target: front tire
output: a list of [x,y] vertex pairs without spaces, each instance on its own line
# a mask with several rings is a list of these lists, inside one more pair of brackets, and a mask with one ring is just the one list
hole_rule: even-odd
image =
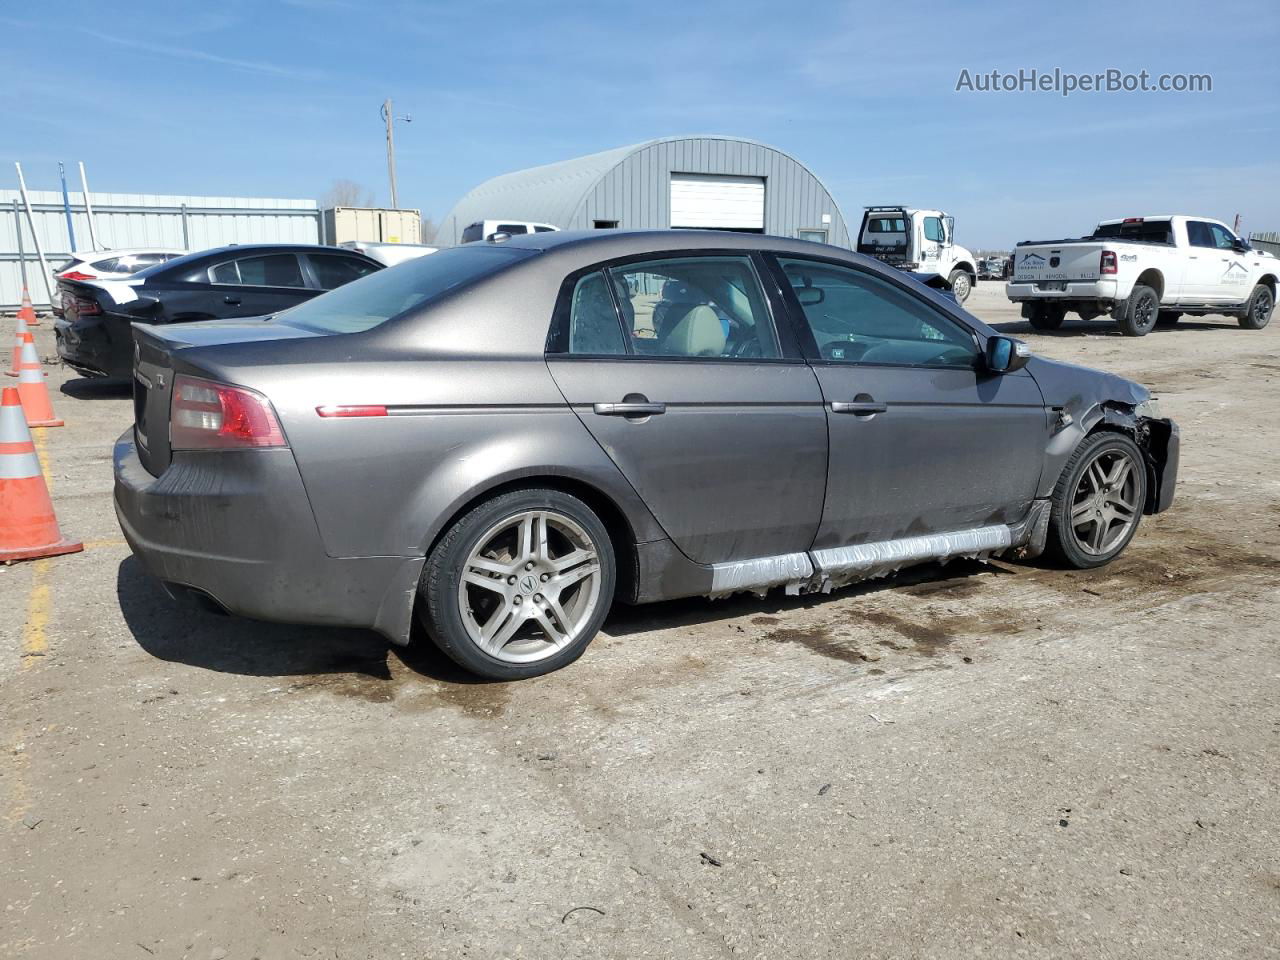
[[1144,336],[1154,328],[1159,317],[1160,307],[1159,296],[1153,288],[1140,284],[1135,286],[1118,319],[1118,324],[1121,331],[1126,336],[1139,337]]
[[1049,528],[1048,553],[1069,566],[1079,569],[1095,568],[1111,562],[1128,544],[1137,531],[1146,499],[1147,477],[1144,457],[1136,443],[1126,435],[1105,430],[1087,437],[1078,446],[1066,464],[1053,493]]
[[1257,284],[1254,289],[1246,306],[1245,313],[1239,317],[1239,323],[1242,328],[1252,330],[1260,330],[1266,327],[1270,321],[1275,303],[1275,297],[1270,288],[1262,284]]
[[962,269],[956,269],[951,272],[948,279],[953,295],[957,302],[964,304],[971,292],[973,283],[971,276]]
[[514,680],[545,674],[569,665],[581,655],[598,632],[612,603],[616,579],[615,555],[607,530],[596,514],[577,497],[552,489],[526,489],[500,495],[473,508],[450,528],[429,555],[418,587],[418,616],[431,638],[446,656],[471,673],[493,680]]

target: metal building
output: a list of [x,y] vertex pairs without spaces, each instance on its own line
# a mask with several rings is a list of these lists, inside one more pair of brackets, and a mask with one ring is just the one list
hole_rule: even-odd
[[643,229],[681,227],[751,231],[849,246],[848,229],[837,204],[823,184],[804,164],[779,149],[750,140],[723,136],[668,137],[499,176],[483,183],[463,197],[441,223],[435,242],[456,245],[468,224],[486,219],[545,222],[566,229]]
[[[232,243],[284,242],[289,243],[320,243],[320,213],[314,200],[294,199],[119,194],[90,191],[89,200],[93,210],[98,248],[117,249],[152,246],[196,251]],[[49,303],[19,190],[0,189],[0,308],[19,305],[21,294],[18,230],[22,230],[22,245],[31,299],[38,308]],[[46,262],[51,270],[67,260],[71,250],[61,192],[29,190],[35,228]],[[90,232],[83,195],[76,191],[69,196],[77,249],[90,250]],[[14,201],[18,201],[20,213],[15,216]]]

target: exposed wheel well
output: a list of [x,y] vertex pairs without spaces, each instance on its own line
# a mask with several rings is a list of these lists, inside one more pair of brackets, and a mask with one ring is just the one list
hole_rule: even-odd
[[588,505],[598,516],[608,532],[614,550],[617,566],[616,597],[623,600],[634,598],[637,580],[638,566],[634,532],[624,513],[610,497],[588,483],[571,478],[553,475],[523,477],[494,486],[477,494],[461,505],[441,526],[426,552],[427,556],[460,518],[483,502],[512,491],[526,489],[553,489],[576,497]]
[[956,264],[952,269],[955,270],[961,270],[969,274],[972,280],[975,277],[977,272],[975,266],[969,263],[963,261]]
[[1136,285],[1144,285],[1154,289],[1158,297],[1163,301],[1164,289],[1164,282],[1162,274],[1157,269],[1148,269],[1139,276],[1136,281]]
[[1258,284],[1263,285],[1268,287],[1274,298],[1277,288],[1277,276],[1270,274],[1259,277]]

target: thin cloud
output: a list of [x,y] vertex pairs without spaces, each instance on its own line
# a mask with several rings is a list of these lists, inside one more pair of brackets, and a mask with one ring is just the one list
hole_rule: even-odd
[[226,57],[200,50],[163,44],[157,44],[80,28],[82,32],[102,41],[129,48],[186,60],[195,60],[245,71],[269,75],[296,78],[304,78],[314,75],[307,72],[294,70],[275,64]]

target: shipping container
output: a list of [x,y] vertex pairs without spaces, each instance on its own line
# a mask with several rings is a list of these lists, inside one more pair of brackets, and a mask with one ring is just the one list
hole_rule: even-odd
[[323,210],[324,242],[334,245],[353,242],[375,242],[421,244],[421,219],[419,210],[383,208],[333,207]]

